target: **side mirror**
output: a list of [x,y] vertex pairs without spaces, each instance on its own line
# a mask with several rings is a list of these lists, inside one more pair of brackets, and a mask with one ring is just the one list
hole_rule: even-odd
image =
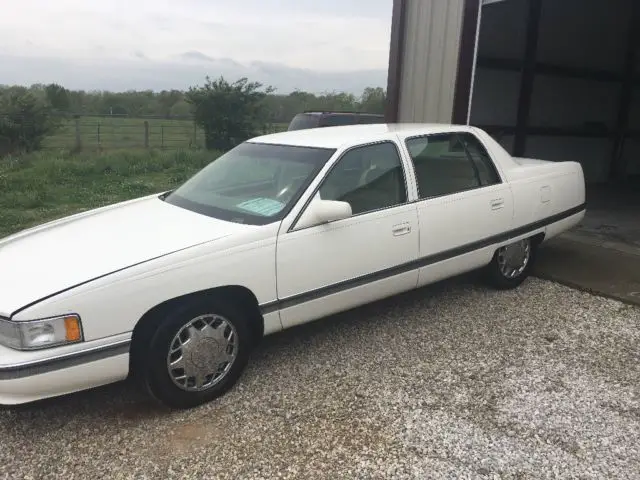
[[347,218],[351,217],[352,213],[352,209],[350,204],[346,202],[328,200],[314,199],[308,206],[296,225],[296,229],[306,228]]

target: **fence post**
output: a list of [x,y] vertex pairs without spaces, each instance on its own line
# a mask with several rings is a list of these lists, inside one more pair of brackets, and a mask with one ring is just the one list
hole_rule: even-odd
[[80,131],[80,121],[79,117],[75,117],[75,151],[79,151],[78,152],[82,150],[82,141]]
[[97,125],[97,136],[98,150],[101,151],[101,136],[100,134],[101,130],[101,126],[99,122]]
[[161,149],[164,149],[164,125],[161,125]]
[[145,148],[149,148],[149,123],[146,119],[144,122],[144,144]]
[[194,119],[193,132],[193,148],[197,148],[197,124],[195,120]]

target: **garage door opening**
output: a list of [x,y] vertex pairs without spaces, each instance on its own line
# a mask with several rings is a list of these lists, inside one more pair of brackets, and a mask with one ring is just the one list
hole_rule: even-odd
[[485,0],[480,8],[477,36],[468,122],[484,128],[513,155],[557,161],[572,160],[582,163],[588,185],[589,214],[580,228],[583,233],[617,240],[640,247],[640,2],[631,0]]

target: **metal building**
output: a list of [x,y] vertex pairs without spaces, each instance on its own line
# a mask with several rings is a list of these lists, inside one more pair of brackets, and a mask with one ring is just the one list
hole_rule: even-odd
[[581,162],[589,183],[628,179],[640,174],[640,0],[394,0],[388,82],[388,121],[425,121],[471,124],[485,128],[513,154],[552,160],[575,160]]

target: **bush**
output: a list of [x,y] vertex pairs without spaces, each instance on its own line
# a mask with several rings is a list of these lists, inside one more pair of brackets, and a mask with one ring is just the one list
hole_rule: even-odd
[[262,84],[255,82],[249,82],[245,77],[231,84],[221,77],[216,80],[212,80],[207,76],[205,86],[197,88],[191,87],[185,98],[193,107],[196,123],[204,129],[206,148],[225,151],[263,131],[268,118],[265,99],[273,90],[270,86],[264,91],[260,91]]
[[31,152],[39,149],[43,140],[57,129],[59,122],[51,116],[51,108],[45,98],[38,97],[34,92],[22,87],[11,87],[0,90],[0,156],[12,153]]

